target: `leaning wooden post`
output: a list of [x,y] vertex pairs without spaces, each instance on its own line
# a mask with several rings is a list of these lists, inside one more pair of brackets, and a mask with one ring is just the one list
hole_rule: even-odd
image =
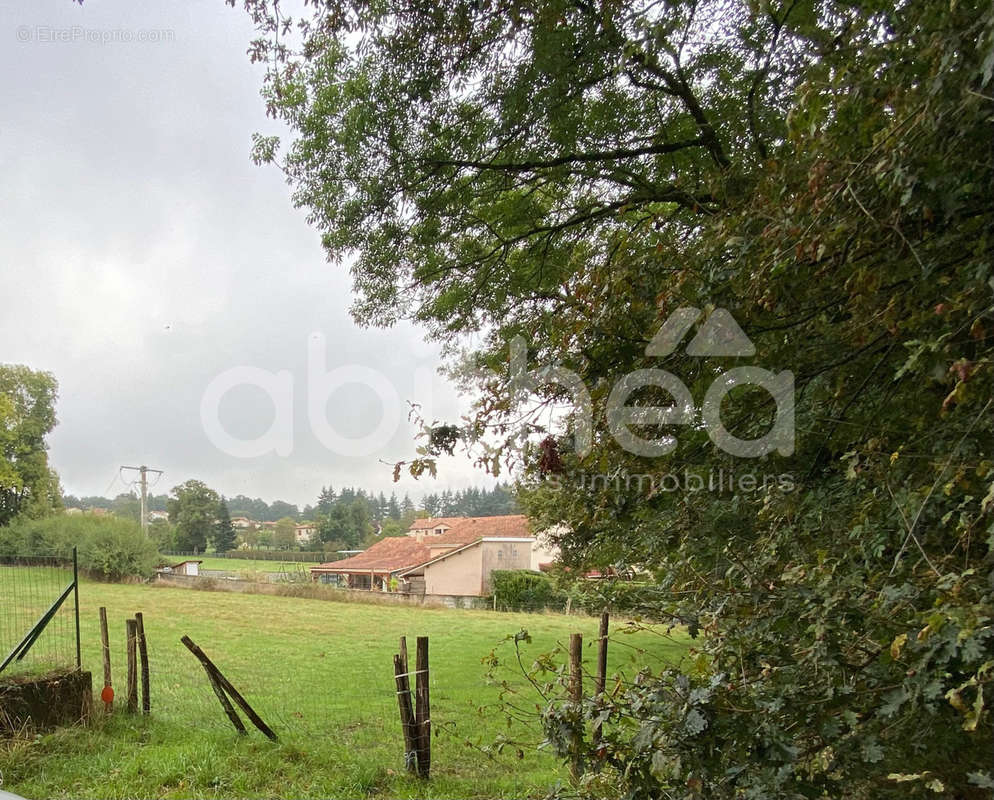
[[[595,688],[595,696],[599,703],[602,702],[606,684],[609,625],[609,615],[606,611],[601,614],[599,632],[597,670]],[[600,722],[596,722],[593,731],[593,741],[595,748],[600,742],[602,733]]]
[[240,735],[246,735],[247,731],[243,723],[226,695],[210,669],[203,665],[210,684],[221,705],[224,712]]
[[[187,637],[183,637],[183,642],[201,662],[211,686],[221,705],[223,710],[239,734],[243,735],[247,734],[246,728],[231,703],[214,674],[205,662],[209,660]],[[203,654],[203,659],[199,658]]]
[[200,661],[212,679],[242,710],[253,724],[272,741],[278,741],[276,733],[269,727],[201,649],[187,636],[182,636],[181,641]]
[[570,700],[574,707],[573,712],[576,717],[575,727],[572,735],[570,772],[574,780],[578,780],[583,773],[582,752],[582,740],[583,734],[582,709],[582,634],[574,633],[570,635],[569,650],[569,694]]
[[416,731],[418,743],[417,751],[418,773],[421,778],[427,779],[430,773],[431,755],[431,733],[429,683],[429,660],[428,637],[418,637],[416,655],[416,682],[415,709]]
[[144,627],[142,613],[138,612],[135,616],[136,624],[137,641],[140,664],[141,690],[142,692],[142,712],[146,715],[150,713],[150,698],[149,691],[150,679],[147,643]]
[[394,657],[395,682],[404,741],[405,753],[405,764],[407,771],[413,773],[417,773],[417,745],[415,731],[415,720],[411,702],[411,695],[408,677],[401,655],[397,654]]
[[103,665],[104,687],[101,696],[105,704],[105,712],[111,712],[113,705],[113,695],[111,671],[111,663],[107,612],[105,607],[100,607],[99,612]]
[[133,619],[127,619],[126,625],[127,669],[127,709],[129,713],[136,713],[138,704],[136,644],[137,630],[137,622]]

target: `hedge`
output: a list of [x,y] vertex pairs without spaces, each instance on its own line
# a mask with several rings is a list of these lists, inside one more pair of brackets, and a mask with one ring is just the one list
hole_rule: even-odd
[[113,516],[75,515],[59,515],[38,519],[17,519],[8,526],[0,528],[0,556],[52,556],[70,559],[73,546],[77,547],[79,569],[86,575],[103,580],[118,580],[129,577],[150,577],[154,575],[157,558],[156,546],[143,535],[137,522]]

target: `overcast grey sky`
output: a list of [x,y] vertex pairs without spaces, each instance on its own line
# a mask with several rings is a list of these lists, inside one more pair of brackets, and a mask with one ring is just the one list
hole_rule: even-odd
[[[68,494],[115,494],[125,489],[116,477],[118,465],[143,463],[166,470],[156,493],[189,478],[200,478],[221,492],[312,503],[323,483],[391,490],[390,469],[379,462],[411,455],[411,429],[404,421],[383,448],[359,458],[333,453],[318,439],[308,421],[307,341],[327,340],[327,370],[354,363],[381,371],[403,402],[429,400],[415,376],[434,373],[438,353],[410,326],[385,330],[356,328],[349,316],[350,284],[346,270],[326,264],[317,234],[290,203],[288,188],[277,170],[250,163],[250,134],[282,132],[263,110],[260,69],[244,55],[253,32],[245,14],[217,0],[181,3],[87,0],[82,7],[68,0],[0,0],[0,69],[3,109],[0,119],[0,248],[3,276],[0,304],[0,361],[54,372],[60,384],[59,423],[50,438],[51,460]],[[233,457],[212,444],[201,423],[200,400],[218,374],[243,365],[291,373],[293,443],[287,456]],[[340,435],[351,438],[369,435],[381,421],[381,404],[372,391],[352,384],[332,394],[326,419]],[[217,415],[230,435],[248,439],[266,432],[274,418],[274,406],[261,390],[239,386],[224,396]],[[413,496],[485,481],[461,458],[445,464],[441,480],[400,483]],[[461,406],[437,374],[433,388],[434,416],[452,418]]]

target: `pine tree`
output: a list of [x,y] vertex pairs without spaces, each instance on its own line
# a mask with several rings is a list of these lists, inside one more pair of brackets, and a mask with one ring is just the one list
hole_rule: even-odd
[[392,492],[387,505],[387,514],[390,519],[397,520],[401,519],[401,507],[397,499],[396,494]]
[[229,550],[235,549],[237,538],[236,533],[231,521],[230,514],[226,501],[223,497],[219,503],[217,516],[212,533],[212,543],[217,553],[225,552]]
[[332,486],[328,486],[321,489],[316,507],[316,510],[323,515],[327,516],[330,512],[337,499],[335,491]]

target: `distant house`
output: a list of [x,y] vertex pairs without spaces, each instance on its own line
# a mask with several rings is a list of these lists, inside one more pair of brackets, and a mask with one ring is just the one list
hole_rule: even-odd
[[303,545],[309,543],[315,537],[318,532],[317,526],[313,523],[307,522],[295,526],[295,539],[298,545]]
[[430,518],[415,519],[409,528],[407,535],[416,539],[421,540],[428,536],[436,536],[441,535],[452,529],[454,525],[460,524],[468,519],[467,517],[450,517]]
[[383,591],[404,590],[398,580],[393,580],[400,573],[426,561],[430,556],[430,550],[416,539],[407,537],[386,537],[366,550],[343,560],[321,564],[310,568],[312,580],[324,583],[331,583],[347,588]]
[[[530,531],[527,519],[524,515],[465,518],[440,518],[419,521],[421,526],[412,530],[407,537],[391,537],[382,540],[363,552],[337,562],[331,562],[311,568],[312,579],[351,588],[433,595],[482,596],[491,593],[490,576],[494,570],[538,570],[552,562],[558,554]],[[443,533],[435,533],[436,528],[444,528]]]
[[406,582],[412,592],[434,595],[483,596],[491,594],[490,575],[495,570],[530,570],[537,559],[532,557],[537,538],[529,530],[527,518],[522,515],[468,518],[452,526],[449,532],[423,540],[429,551],[429,558],[423,563],[399,573],[398,577]]
[[238,516],[231,519],[232,526],[236,529],[241,530],[258,527],[258,523],[244,516]]
[[147,513],[148,521],[168,520],[169,516],[167,512],[163,511],[152,510]]

